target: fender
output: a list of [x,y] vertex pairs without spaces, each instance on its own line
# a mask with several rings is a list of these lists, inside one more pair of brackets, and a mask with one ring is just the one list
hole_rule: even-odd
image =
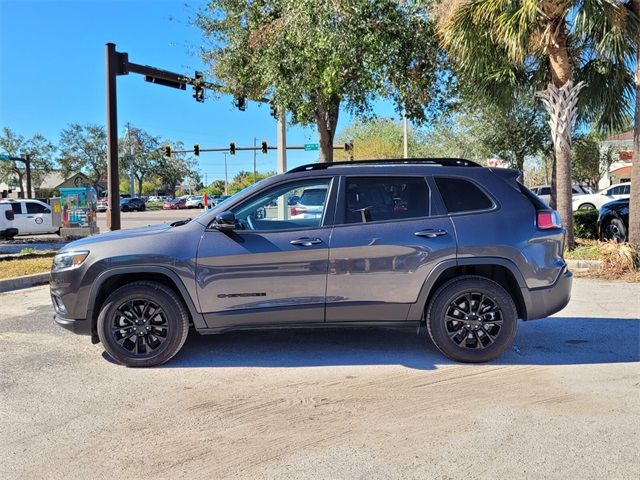
[[407,316],[407,320],[421,320],[424,315],[424,307],[434,285],[442,273],[446,270],[452,267],[471,265],[499,265],[508,269],[513,275],[521,289],[528,287],[521,273],[513,262],[507,259],[499,257],[475,257],[473,258],[467,258],[446,260],[438,264],[430,273],[425,280],[422,287],[417,300],[411,307]]
[[[91,291],[88,304],[92,307],[87,313],[87,318],[91,318],[93,322],[93,307],[96,301],[97,295],[105,281],[114,276],[126,274],[153,273],[164,275],[170,278],[179,290],[180,295],[188,309],[193,321],[195,327],[199,330],[207,327],[203,317],[198,311],[181,278],[173,271],[167,268],[159,266],[137,266],[133,267],[119,267],[105,271],[98,276],[94,282]],[[93,326],[94,331],[96,326]]]

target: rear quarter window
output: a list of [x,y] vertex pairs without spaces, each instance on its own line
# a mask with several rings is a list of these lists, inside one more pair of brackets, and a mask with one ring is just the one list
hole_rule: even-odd
[[439,177],[435,177],[436,184],[444,202],[446,208],[449,213],[455,213],[479,211],[491,209],[494,205],[491,199],[476,185],[472,182],[461,178]]

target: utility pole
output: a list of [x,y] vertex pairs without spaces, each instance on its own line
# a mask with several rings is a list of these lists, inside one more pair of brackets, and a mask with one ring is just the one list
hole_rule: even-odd
[[225,182],[224,195],[228,195],[228,179],[227,160],[227,153],[224,153],[224,157],[225,177]]
[[31,173],[30,156],[31,155],[28,154],[24,155],[24,160],[26,171],[26,181],[27,197],[25,198],[31,199],[32,197],[32,184]]
[[403,114],[403,158],[407,159],[408,157],[408,119],[405,111]]
[[256,173],[256,155],[257,139],[255,136],[253,144],[254,148],[253,153],[253,183],[257,182],[256,181],[257,176]]
[[117,64],[122,61],[121,54],[118,54],[115,49],[115,44],[108,42],[105,46],[106,58],[106,99],[107,121],[107,141],[108,187],[107,228],[110,230],[117,230],[121,229],[120,207],[118,157],[117,133],[117,110],[116,77],[123,67]]
[[277,111],[278,118],[277,127],[277,166],[276,173],[279,174],[286,172],[287,168],[286,149],[286,113],[285,109],[280,107]]
[[129,151],[129,155],[130,169],[129,173],[130,191],[130,196],[133,198],[135,195],[135,187],[134,189],[135,179],[133,160],[134,153],[133,144],[131,143],[130,130],[130,124],[127,122],[125,138],[125,142],[128,147]]

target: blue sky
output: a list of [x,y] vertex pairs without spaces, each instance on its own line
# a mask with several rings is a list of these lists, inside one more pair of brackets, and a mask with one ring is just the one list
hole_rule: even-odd
[[[195,11],[206,2],[164,0],[60,1],[0,0],[0,127],[8,127],[27,137],[40,132],[56,144],[61,130],[71,122],[106,124],[104,54],[105,43],[114,42],[118,51],[129,53],[129,61],[192,75],[195,70],[206,70],[197,54],[201,39],[200,31],[189,23]],[[128,122],[163,138],[180,139],[188,146],[199,143],[202,147],[224,147],[234,140],[238,146],[252,145],[254,137],[275,146],[276,126],[267,106],[250,102],[245,113],[233,109],[231,97],[209,98],[203,104],[194,101],[190,87],[183,91],[146,83],[141,75],[131,74],[117,79],[119,129],[121,133]],[[223,154],[203,154],[199,157],[200,169],[209,181],[224,177]],[[289,127],[287,141],[291,144],[317,143],[315,128]],[[240,152],[234,157],[229,157],[229,174],[252,169],[253,155],[249,152]],[[317,153],[289,151],[289,167],[317,160]],[[271,152],[266,156],[258,154],[258,171],[275,170],[276,154]],[[379,115],[393,115],[388,105],[379,103]],[[342,113],[338,131],[350,123],[349,117]]]

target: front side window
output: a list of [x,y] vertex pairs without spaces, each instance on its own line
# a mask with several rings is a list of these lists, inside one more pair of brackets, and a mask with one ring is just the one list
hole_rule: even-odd
[[539,189],[538,190],[537,194],[540,195],[550,195],[551,191],[550,187],[543,187]]
[[345,223],[361,223],[396,220],[424,217],[429,216],[429,193],[427,184],[424,178],[420,177],[350,177],[346,179],[345,196]]
[[446,209],[450,213],[454,213],[478,211],[490,209],[493,207],[493,202],[479,187],[472,182],[462,178],[436,177],[435,181],[445,204]]
[[303,180],[276,186],[250,199],[233,210],[240,228],[246,230],[288,230],[306,228],[317,228],[321,226],[326,209],[331,178]]
[[27,213],[32,214],[36,214],[49,213],[49,211],[47,207],[38,203],[32,202],[27,202],[26,205],[27,209]]

